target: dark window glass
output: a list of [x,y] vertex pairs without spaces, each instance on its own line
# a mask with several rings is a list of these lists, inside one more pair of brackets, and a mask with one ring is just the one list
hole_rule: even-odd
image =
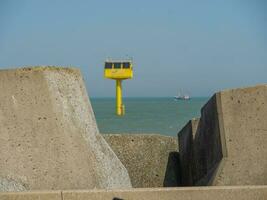
[[114,63],[114,68],[116,69],[120,69],[121,67],[121,63]]
[[123,64],[123,68],[130,68],[130,63],[128,62],[124,62]]
[[111,69],[112,67],[112,63],[106,62],[105,65],[106,70],[107,69]]

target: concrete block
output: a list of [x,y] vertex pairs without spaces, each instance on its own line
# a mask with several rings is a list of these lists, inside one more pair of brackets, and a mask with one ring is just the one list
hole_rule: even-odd
[[216,176],[212,184],[219,185],[267,185],[267,84],[254,87],[224,91],[217,94],[218,98],[218,105],[221,105],[218,109],[219,114],[221,138],[222,142],[222,147],[224,158],[221,164],[221,170],[217,172]]
[[40,190],[107,188],[118,188],[131,187],[129,176],[125,168],[100,134],[98,130],[93,112],[80,71],[72,68],[38,67],[33,68],[28,68],[4,70],[0,70],[0,173],[0,191]]
[[267,125],[266,121],[267,113],[267,85],[261,85],[253,87],[228,90],[216,93],[202,109],[199,127],[194,142],[195,161],[196,171],[194,175],[194,184],[201,185],[267,185]]
[[185,186],[189,186],[193,185],[193,172],[194,168],[193,155],[193,142],[196,134],[197,128],[198,130],[199,119],[191,119],[185,126],[178,134],[180,162],[181,178],[181,185]]
[[63,196],[64,200],[190,200],[194,199],[201,200],[226,200],[265,200],[267,196],[267,186],[245,186],[227,187],[223,186],[219,187],[212,186],[214,187],[194,187],[172,188],[147,188],[124,190],[112,190],[78,191],[63,191]]
[[107,142],[127,169],[132,183],[133,187],[137,188],[148,187],[152,187],[175,186],[179,185],[179,158],[177,150],[178,148],[177,139],[173,137],[157,135],[153,134],[102,134]]
[[210,185],[210,183],[214,174],[214,170],[216,170],[223,156],[222,147],[223,139],[221,143],[220,125],[218,111],[218,106],[217,102],[218,98],[216,94],[201,108],[201,117],[199,121],[198,129],[195,136],[193,144],[194,148],[194,162],[193,177],[193,181],[195,185]]

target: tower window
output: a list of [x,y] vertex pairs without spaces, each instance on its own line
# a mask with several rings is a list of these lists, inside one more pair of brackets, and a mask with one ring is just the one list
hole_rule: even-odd
[[130,63],[128,62],[124,62],[123,64],[123,68],[127,68],[126,69],[130,68]]
[[121,63],[114,63],[114,68],[116,69],[120,69],[121,67]]
[[111,69],[112,67],[112,63],[106,62],[105,65],[105,69]]

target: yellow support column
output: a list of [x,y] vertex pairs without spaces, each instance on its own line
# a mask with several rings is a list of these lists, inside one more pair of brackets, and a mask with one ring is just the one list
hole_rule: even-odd
[[116,114],[120,116],[124,115],[124,107],[122,101],[122,80],[120,79],[116,79]]

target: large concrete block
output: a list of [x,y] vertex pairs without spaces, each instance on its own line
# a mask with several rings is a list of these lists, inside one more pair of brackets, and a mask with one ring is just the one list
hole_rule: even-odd
[[196,169],[194,176],[194,184],[201,185],[267,185],[267,140],[267,85],[259,85],[259,86],[229,90],[216,93],[202,109],[201,114],[201,119],[199,123],[199,127],[193,144],[195,153],[194,158]]
[[28,68],[5,70],[0,70],[0,174],[0,191],[10,191],[56,189],[80,189],[103,188],[122,188],[131,186],[128,174],[125,168],[100,134],[99,134],[92,108],[79,70],[70,68],[38,67],[36,68]]
[[221,164],[220,169],[217,173],[213,182],[213,184],[220,185],[267,185],[267,85],[263,85],[259,86],[225,91],[217,94],[218,98],[218,105],[220,105],[218,112],[220,123],[220,129],[222,144],[222,149],[224,157]]
[[173,137],[150,134],[103,134],[105,139],[121,161],[127,169],[133,186],[134,188],[152,187],[175,186],[179,185],[179,155],[177,151],[178,148],[177,139]]

